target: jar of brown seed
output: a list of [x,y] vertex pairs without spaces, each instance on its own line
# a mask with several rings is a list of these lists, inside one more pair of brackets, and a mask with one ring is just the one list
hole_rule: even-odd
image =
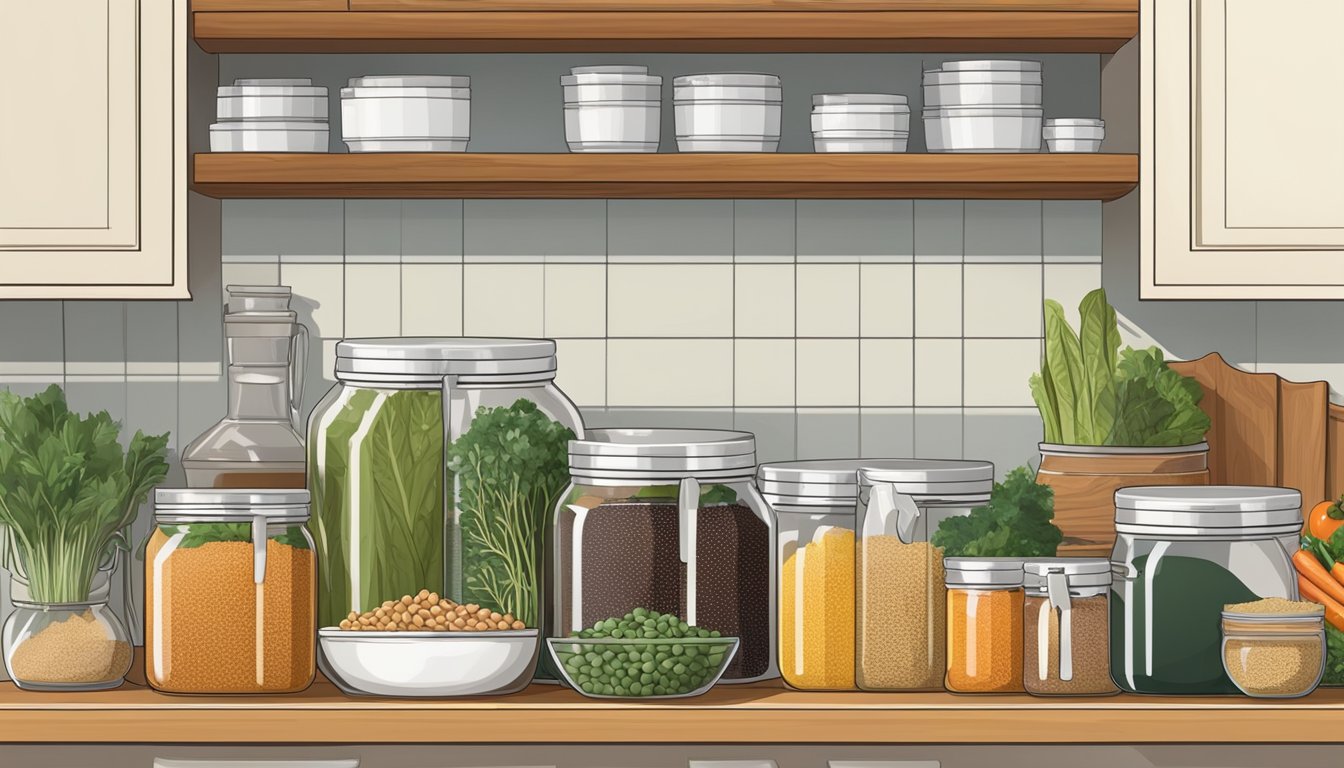
[[1260,698],[1289,698],[1305,696],[1316,688],[1323,676],[1326,658],[1323,608],[1318,604],[1274,598],[1227,606],[1222,613],[1223,657],[1225,671],[1236,686],[1248,696]]
[[1118,692],[1109,672],[1109,594],[1112,569],[1108,560],[1097,558],[1053,558],[1027,561],[1024,565],[1024,689],[1035,695],[1108,695]]

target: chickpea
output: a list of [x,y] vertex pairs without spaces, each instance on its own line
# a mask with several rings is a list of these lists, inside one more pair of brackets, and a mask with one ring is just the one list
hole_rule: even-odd
[[340,622],[340,629],[347,630],[351,628],[351,622],[348,618]]
[[417,614],[412,617],[413,624],[417,627],[423,627],[425,622],[423,618]]
[[411,596],[407,595],[402,597],[400,601],[404,606],[408,606],[412,604],[413,600]]
[[520,621],[515,620],[512,625],[512,629],[517,630],[522,630],[526,628],[524,623]]

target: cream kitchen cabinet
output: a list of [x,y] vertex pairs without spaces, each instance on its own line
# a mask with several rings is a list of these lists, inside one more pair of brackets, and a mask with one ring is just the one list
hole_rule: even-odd
[[186,106],[187,0],[0,0],[0,71],[5,73],[4,97],[0,101],[0,298],[186,298],[186,200],[187,196]]
[[1344,67],[1340,63],[1338,43],[1344,24],[1344,3],[1339,0],[1141,0],[1141,297],[1164,299],[1344,299],[1344,143]]

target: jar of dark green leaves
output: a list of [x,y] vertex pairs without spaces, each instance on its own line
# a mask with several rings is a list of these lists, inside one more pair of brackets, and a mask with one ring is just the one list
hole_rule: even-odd
[[335,626],[352,612],[373,610],[384,602],[427,589],[461,603],[516,617],[534,634],[544,621],[542,543],[548,514],[567,485],[567,442],[584,434],[577,407],[555,386],[555,342],[538,339],[440,338],[390,338],[341,341],[337,346],[336,385],[313,412],[309,427],[309,481],[313,499],[314,531],[320,557],[319,610],[321,626]]

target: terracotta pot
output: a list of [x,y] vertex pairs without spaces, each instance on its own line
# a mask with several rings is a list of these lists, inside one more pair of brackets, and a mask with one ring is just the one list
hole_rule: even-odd
[[1207,443],[1169,447],[1124,447],[1064,445],[1041,443],[1039,447],[1042,458],[1036,481],[1054,488],[1054,521],[1065,536],[1058,553],[1062,556],[1110,557],[1115,541],[1114,516],[1114,494],[1119,488],[1152,485],[1210,485]]

